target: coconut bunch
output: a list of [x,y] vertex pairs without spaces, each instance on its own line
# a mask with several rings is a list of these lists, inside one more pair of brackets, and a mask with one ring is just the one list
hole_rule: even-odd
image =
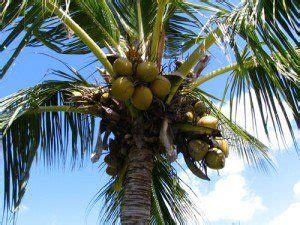
[[76,103],[77,106],[82,107],[89,107],[99,103],[100,104],[104,104],[108,102],[110,100],[109,93],[108,89],[100,86],[94,86],[90,87],[82,86],[74,86],[74,88],[67,89],[66,92],[66,102],[71,103]]
[[124,180],[127,167],[127,160],[126,162],[129,147],[132,143],[132,139],[131,135],[127,135],[121,139],[117,136],[116,135],[114,139],[110,139],[109,142],[108,148],[108,152],[104,158],[104,162],[106,165],[106,174],[117,179],[114,180],[116,180],[113,187],[116,191],[120,191],[123,185]]
[[136,60],[132,61],[126,58],[118,58],[114,61],[113,66],[114,70],[117,76],[115,80],[111,83],[111,93],[114,98],[120,101],[129,102],[137,109],[143,111],[148,109],[153,101],[154,97],[163,101],[170,92],[171,84],[170,82],[165,76],[161,75],[155,63],[146,61]]
[[[133,146],[141,146],[145,148],[153,149],[155,154],[164,154],[171,162],[176,159],[178,154],[183,154],[187,164],[191,171],[199,177],[205,179],[209,179],[207,176],[207,168],[218,170],[224,168],[225,164],[225,160],[229,153],[228,142],[222,136],[218,119],[211,114],[210,107],[204,102],[183,92],[186,85],[194,80],[193,70],[176,92],[171,103],[167,105],[166,101],[171,89],[171,84],[176,77],[169,71],[170,75],[164,74],[164,72],[159,70],[155,63],[143,60],[138,52],[133,50],[128,52],[126,58],[115,56],[109,58],[113,66],[114,71],[116,75],[109,80],[106,88],[100,87],[89,90],[71,92],[71,99],[83,105],[88,104],[93,105],[97,105],[99,109],[104,108],[108,111],[118,115],[113,120],[106,116],[102,116],[101,127],[102,131],[109,137],[112,133],[114,138],[109,140],[105,139],[101,148],[104,152],[105,156],[104,161],[107,166],[106,173],[115,179],[115,189],[120,190],[122,186],[127,166],[126,158],[130,150]],[[131,114],[132,107],[139,113],[137,114]],[[175,70],[179,66],[180,62],[175,62]]]
[[179,98],[179,104],[181,109],[186,109],[186,111],[180,111],[179,114],[183,114],[183,116],[177,115],[181,124],[178,127],[177,139],[179,140],[179,149],[185,156],[185,158],[193,163],[198,162],[204,170],[205,173],[207,168],[218,170],[224,168],[225,164],[225,160],[229,154],[229,146],[227,140],[222,137],[221,130],[218,129],[219,125],[218,119],[212,115],[209,109],[204,102],[195,100],[186,96]]

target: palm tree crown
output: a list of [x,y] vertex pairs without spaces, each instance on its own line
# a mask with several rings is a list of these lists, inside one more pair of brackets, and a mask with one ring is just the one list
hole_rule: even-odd
[[[4,188],[5,208],[14,210],[18,208],[26,189],[32,163],[35,159],[44,161],[48,166],[69,161],[67,149],[71,149],[71,161],[73,166],[90,156],[93,163],[98,161],[101,155],[105,155],[106,171],[112,178],[102,190],[96,200],[104,197],[105,201],[103,221],[115,223],[121,218],[123,224],[149,221],[154,224],[185,223],[187,218],[198,213],[189,199],[172,164],[181,152],[189,170],[197,177],[208,181],[207,169],[223,169],[228,152],[228,142],[231,151],[235,151],[248,163],[266,171],[271,163],[267,147],[234,122],[233,112],[237,110],[239,100],[248,98],[251,105],[252,120],[260,116],[268,136],[268,124],[272,123],[278,137],[291,136],[298,151],[291,120],[295,120],[299,129],[299,61],[297,17],[298,4],[296,0],[245,0],[236,6],[226,1],[200,1],[196,3],[182,0],[27,0],[8,1],[1,2],[0,27],[5,37],[0,45],[0,51],[5,53],[16,40],[17,45],[0,70],[0,79],[4,76],[23,48],[45,46],[60,54],[80,55],[91,54],[94,60],[86,66],[95,67],[95,63],[101,63],[101,68],[97,68],[102,85],[89,82],[82,74],[66,64],[67,71],[52,70],[53,74],[60,77],[20,91],[0,100],[0,131],[2,136],[4,167]],[[226,67],[204,73],[210,58],[210,48],[215,45],[221,46],[237,60]],[[223,74],[228,75],[224,96],[221,100],[203,90],[200,85]],[[228,95],[232,112],[228,118],[214,103],[222,105]],[[138,207],[134,204],[132,189],[140,194],[143,207]],[[130,215],[137,209],[141,217],[133,219]],[[290,131],[284,131],[282,126],[286,122]],[[293,118],[289,118],[287,111],[293,111]],[[284,114],[284,121],[279,117],[279,113]]]

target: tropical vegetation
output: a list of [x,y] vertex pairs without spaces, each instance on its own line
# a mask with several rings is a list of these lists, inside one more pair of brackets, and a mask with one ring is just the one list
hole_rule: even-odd
[[[90,156],[92,163],[101,163],[111,178],[99,193],[94,203],[103,199],[102,223],[143,224],[185,224],[199,213],[195,208],[177,174],[175,163],[182,156],[187,167],[198,179],[209,180],[207,170],[219,170],[225,167],[227,155],[236,153],[247,163],[266,172],[272,164],[267,146],[235,122],[237,109],[244,106],[238,103],[243,99],[250,103],[252,118],[247,118],[251,123],[260,117],[264,126],[264,132],[268,137],[270,128],[274,129],[278,138],[291,137],[298,151],[293,131],[293,119],[299,128],[299,63],[297,15],[299,4],[298,0],[244,0],[235,4],[230,1],[140,0],[6,0],[1,3],[0,25],[1,35],[0,51],[7,55],[1,69],[0,78],[4,76],[25,47],[46,47],[59,54],[80,55],[90,54],[94,59],[85,67],[95,68],[99,82],[91,82],[85,75],[66,64],[66,70],[52,68],[52,74],[58,77],[20,91],[0,100],[0,127],[3,148],[4,192],[5,213],[17,211],[25,192],[33,163],[43,163],[47,167],[69,163],[75,167],[82,164]],[[224,50],[224,60],[229,57],[236,61],[216,70],[208,71],[205,66],[213,62],[210,51],[214,45]],[[213,95],[214,86],[206,92],[201,86],[212,79],[217,79],[224,73],[228,78],[222,99]],[[227,99],[230,106],[230,115],[223,114],[221,109]],[[287,124],[288,130],[283,130],[283,124]],[[13,51],[7,54],[11,46]]]

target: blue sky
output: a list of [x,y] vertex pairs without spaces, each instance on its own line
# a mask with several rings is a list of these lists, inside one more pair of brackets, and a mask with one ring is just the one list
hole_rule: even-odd
[[[208,224],[219,225],[230,225],[234,224],[257,225],[265,224],[270,225],[296,225],[296,221],[300,221],[300,160],[293,148],[291,142],[288,143],[289,147],[287,151],[278,151],[276,139],[272,138],[270,144],[260,132],[260,138],[272,147],[272,152],[277,165],[277,170],[266,175],[244,164],[232,152],[225,169],[218,174],[211,173],[212,181],[208,182],[195,179],[190,173],[186,174],[179,170],[179,174],[194,188],[197,198],[192,196],[200,210],[204,215]],[[63,170],[56,168],[51,169],[45,168],[41,165],[34,165],[29,183],[19,216],[19,225],[71,225],[96,224],[101,206],[101,202],[87,215],[86,210],[89,203],[94,195],[108,179],[104,172],[99,170],[97,165],[93,165],[88,161],[83,168],[72,171],[67,167]],[[65,69],[60,63],[46,56],[36,53],[47,53],[58,57],[78,69],[83,64],[91,59],[87,56],[59,56],[43,47],[38,49],[25,49],[7,74],[0,82],[0,97],[3,97],[20,89],[34,85],[42,80],[48,69],[55,68]],[[220,97],[226,80],[226,75],[215,81],[210,81],[202,87]],[[213,57],[207,71],[229,63],[216,47],[213,51],[217,57]],[[83,71],[86,77],[93,73],[93,69],[88,69]],[[7,56],[7,52],[0,55],[0,65]],[[4,184],[1,176],[0,185]],[[296,134],[299,141],[299,134],[297,130]],[[239,123],[244,122],[241,117]],[[224,111],[227,110],[225,104]]]

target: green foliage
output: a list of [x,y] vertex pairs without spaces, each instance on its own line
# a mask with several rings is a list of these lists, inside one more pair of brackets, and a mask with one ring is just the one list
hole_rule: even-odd
[[[230,141],[230,145],[245,161],[264,171],[272,164],[266,146],[239,126],[233,122],[233,113],[239,105],[233,105],[233,99],[237,103],[248,96],[253,120],[261,117],[267,136],[270,120],[278,137],[290,135],[293,139],[297,150],[291,119],[287,111],[292,110],[294,119],[300,128],[299,103],[300,94],[299,87],[299,78],[298,23],[298,0],[245,0],[235,7],[228,1],[213,3],[204,0],[197,3],[178,0],[170,0],[164,10],[162,36],[158,40],[164,40],[164,48],[160,46],[164,59],[175,59],[184,57],[194,49],[202,50],[197,54],[191,54],[184,66],[189,70],[199,62],[211,45],[223,43],[232,49],[236,60],[235,65],[198,77],[204,82],[226,72],[231,71],[224,95],[224,99],[229,91],[231,115],[228,119],[210,101],[213,96],[191,86],[187,86],[190,95],[210,106],[213,115],[220,119],[223,136]],[[94,52],[87,40],[91,40],[106,52],[122,55],[132,46],[141,48],[147,56],[150,49],[158,7],[157,0],[143,0],[139,1],[127,0],[84,0],[13,0],[1,3],[0,28],[4,38],[0,46],[0,52],[7,52],[10,47],[15,47],[0,71],[0,79],[4,76],[14,61],[25,47],[36,47],[45,46],[61,54],[87,54]],[[56,163],[65,163],[70,159],[73,167],[90,153],[93,146],[94,118],[101,116],[89,108],[83,110],[65,101],[69,89],[76,90],[92,86],[77,71],[69,67],[73,75],[57,70],[52,72],[63,79],[45,82],[32,88],[26,89],[0,100],[0,128],[3,144],[5,209],[13,209],[18,207],[25,191],[33,161],[42,159],[45,165],[52,166]],[[196,213],[173,168],[164,158],[156,158],[153,176],[151,224],[167,224],[186,223],[188,217]],[[123,191],[117,192],[113,190],[114,178],[101,191],[96,200],[105,199],[103,222],[117,223],[120,214],[120,207]],[[63,10],[87,34],[84,41],[60,19],[46,6],[47,2],[54,3]],[[185,81],[179,77],[173,86],[175,91]],[[287,123],[290,133],[283,131],[283,123]],[[69,143],[71,147],[70,158],[67,149]],[[206,35],[219,30],[218,35]],[[278,116],[283,113],[284,121]],[[257,100],[259,110],[255,109]]]
[[[275,0],[273,1],[247,1],[240,7],[225,16],[226,26],[231,27],[226,35],[229,36],[230,44],[234,50],[239,68],[234,71],[231,89],[231,100],[236,96],[238,102],[240,98],[244,98],[246,93],[249,93],[252,111],[254,116],[254,106],[252,102],[257,99],[261,116],[266,112],[262,111],[265,109],[270,117],[274,128],[277,132],[277,126],[280,135],[284,136],[282,129],[282,123],[287,123],[290,131],[293,138],[292,128],[284,106],[282,102],[286,102],[290,107],[293,112],[294,119],[299,123],[299,106],[296,99],[299,97],[299,77],[300,69],[299,65],[300,59],[295,47],[296,39],[293,29],[298,20],[294,17],[296,9],[296,1],[287,1]],[[250,68],[245,67],[243,62],[250,56],[254,61],[255,65]],[[244,48],[240,49],[237,43],[238,37],[242,37],[246,44]],[[268,134],[266,117],[262,117],[266,134]],[[284,121],[280,121],[278,115],[281,111],[284,115]],[[254,89],[255,95],[249,90]]]
[[[55,165],[64,164],[69,161],[73,167],[82,161],[93,150],[94,120],[93,116],[82,114],[74,107],[67,106],[67,111],[60,112],[61,106],[67,105],[64,100],[67,88],[73,88],[77,85],[87,85],[86,81],[78,74],[74,76],[58,71],[53,71],[54,74],[59,74],[66,80],[48,81],[29,89],[22,90],[17,93],[0,100],[1,115],[0,116],[0,130],[2,138],[4,166],[4,207],[9,209],[16,210],[19,206],[26,189],[31,167],[34,160],[43,161],[45,165],[51,167]],[[71,146],[71,152],[68,153],[69,146]]]

